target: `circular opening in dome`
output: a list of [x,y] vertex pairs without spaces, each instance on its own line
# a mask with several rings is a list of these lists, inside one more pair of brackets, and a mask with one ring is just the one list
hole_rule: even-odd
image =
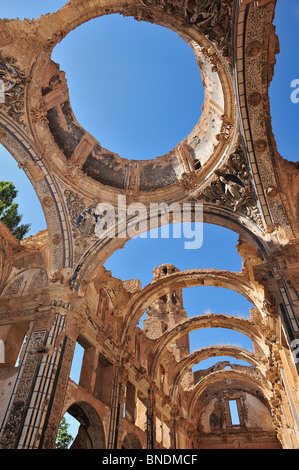
[[66,74],[71,106],[78,122],[106,148],[124,158],[138,160],[149,160],[166,154],[190,133],[199,120],[204,97],[204,89],[201,76],[193,50],[178,34],[164,27],[115,14],[93,19],[70,32],[62,42],[54,48],[52,58]]

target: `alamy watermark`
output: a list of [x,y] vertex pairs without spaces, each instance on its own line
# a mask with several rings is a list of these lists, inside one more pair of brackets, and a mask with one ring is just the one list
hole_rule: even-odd
[[299,79],[293,79],[291,83],[290,87],[295,89],[292,91],[290,96],[291,100],[292,103],[297,104],[299,101]]
[[185,238],[184,249],[197,249],[201,247],[203,242],[203,207],[202,203],[151,203],[147,205],[139,202],[135,202],[127,205],[126,196],[119,194],[117,207],[108,203],[100,203],[97,205],[93,215],[96,223],[95,228],[95,235],[100,238],[134,238],[138,237],[143,238],[158,238],[160,233],[160,238],[170,238],[170,224],[172,224],[173,238]]

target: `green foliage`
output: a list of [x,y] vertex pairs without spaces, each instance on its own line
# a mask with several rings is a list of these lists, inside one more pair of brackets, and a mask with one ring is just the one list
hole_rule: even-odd
[[31,224],[20,224],[22,217],[18,212],[18,203],[13,202],[16,197],[18,193],[13,183],[5,181],[0,181],[0,220],[11,232],[18,240],[22,240],[29,231]]
[[73,437],[68,433],[68,429],[69,425],[66,421],[65,417],[62,417],[61,421],[60,422],[56,439],[56,448],[59,449],[68,449],[73,439]]

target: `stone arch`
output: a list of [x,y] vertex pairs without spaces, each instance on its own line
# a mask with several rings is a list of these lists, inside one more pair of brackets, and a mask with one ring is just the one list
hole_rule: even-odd
[[[270,246],[261,229],[245,217],[241,217],[237,214],[233,213],[222,207],[211,204],[203,203],[203,222],[224,227],[237,233],[247,242],[251,245],[261,263],[268,258],[268,254]],[[79,263],[75,268],[71,279],[70,284],[74,290],[80,292],[82,289],[82,281],[87,282],[89,277],[91,277],[96,270],[99,262],[104,264],[109,257],[116,251],[124,246],[131,239],[125,236],[124,232],[129,222],[128,220],[120,229],[116,237],[105,236],[102,238],[94,241],[88,250],[82,256]],[[140,221],[141,226],[144,223],[149,224],[149,218]],[[191,213],[191,220],[194,221],[194,209]],[[158,227],[163,225],[163,221],[159,219]]]
[[[267,354],[267,348],[264,346],[262,338],[258,330],[251,320],[244,319],[226,315],[216,314],[207,314],[194,317],[192,317],[171,330],[166,331],[162,336],[155,341],[155,353],[152,368],[152,373],[155,377],[157,367],[160,362],[164,352],[170,344],[174,342],[178,338],[185,335],[190,332],[201,328],[216,327],[232,329],[241,333],[247,336],[258,344],[263,352]],[[194,353],[187,358],[191,361],[196,358],[196,353],[200,355],[200,351],[204,355],[208,352],[212,352],[216,355],[216,350],[205,348]],[[248,359],[255,362],[254,356],[248,350]],[[239,351],[235,348],[232,348],[241,355],[245,354],[245,350]],[[228,348],[228,352],[232,353],[233,351]],[[264,360],[266,360],[266,356],[265,354]]]
[[[234,84],[231,69],[225,58],[230,44],[226,36],[218,37],[210,23],[213,18],[213,25],[223,19],[227,28],[227,19],[231,13],[226,5],[220,7],[215,3],[205,16],[204,27],[201,23],[201,15],[192,11],[192,20],[188,7],[182,9],[178,4],[165,5],[155,1],[147,1],[140,4],[135,1],[129,4],[112,0],[104,5],[97,1],[80,9],[76,1],[71,1],[55,13],[36,21],[36,26],[43,31],[36,48],[39,53],[36,60],[32,65],[30,79],[36,85],[34,90],[28,84],[28,101],[29,105],[28,116],[31,130],[35,140],[42,146],[46,143],[53,151],[53,161],[59,153],[50,132],[47,132],[47,113],[52,107],[53,103],[58,106],[67,99],[67,86],[64,80],[58,94],[54,91],[45,90],[44,71],[53,65],[50,60],[52,50],[70,31],[90,20],[107,14],[118,13],[141,20],[153,22],[176,31],[198,52],[199,48],[206,67],[218,76],[223,90],[224,102],[224,121],[220,133],[219,148],[205,167],[201,168],[199,181],[192,188],[192,180],[196,175],[196,171],[185,168],[184,178],[168,186],[167,201],[183,201],[186,197],[186,185],[191,199],[196,200],[197,194],[206,176],[211,177],[212,169],[217,170],[235,147],[237,134]],[[258,248],[267,254],[267,244],[263,238],[263,228],[257,227],[253,221],[231,210],[212,203],[206,203],[204,210],[205,216],[210,222],[225,226],[242,233]],[[91,178],[85,178],[82,172],[71,171],[72,155],[67,164],[58,156],[52,167],[78,191],[84,187],[84,196],[86,200],[93,201],[98,198],[111,201],[115,206],[118,193],[126,194],[126,189],[112,188],[100,183],[95,185]],[[83,279],[87,282],[99,263],[103,263],[107,257],[122,246],[126,240],[106,239],[93,242],[77,263],[70,284],[78,292]],[[92,147],[95,143],[92,137],[84,130],[80,130],[75,151],[79,152],[79,147],[85,148],[84,143]],[[165,188],[154,190],[151,184],[151,191],[140,198],[143,202],[159,200],[161,196],[165,197]],[[40,109],[40,92],[43,87],[45,97],[47,92],[52,93],[50,108]],[[44,125],[40,126],[37,117],[40,111]],[[228,128],[228,138],[222,138]],[[180,159],[184,158],[180,147]],[[220,155],[225,151],[220,162]],[[62,100],[60,92],[64,95]]]
[[[210,27],[202,35],[199,15],[193,12],[191,21],[187,7],[183,10],[177,5],[166,6],[154,1],[142,2],[142,5],[133,3],[129,5],[111,1],[104,7],[96,2],[92,5],[85,5],[83,9],[79,9],[75,3],[71,1],[56,13],[43,19],[48,28],[49,35],[40,46],[41,52],[32,69],[32,80],[41,87],[47,88],[41,78],[45,70],[50,63],[50,55],[55,45],[65,37],[72,30],[93,18],[107,14],[118,13],[156,23],[174,30],[184,37],[191,46],[204,57],[209,49],[205,66],[217,71],[224,92],[224,114],[228,120],[225,125],[234,127],[229,139],[219,139],[226,158],[233,149],[237,132],[234,118],[236,114],[233,82],[229,67],[213,43],[220,39],[222,50],[223,44],[222,39],[218,38]],[[243,235],[266,254],[267,250],[267,244],[263,238],[263,227],[259,227],[248,217],[238,214],[227,208],[207,202],[204,206],[204,212],[206,219],[213,223],[230,228]],[[87,282],[93,271],[92,267],[96,268],[99,262],[103,262],[116,250],[122,247],[127,239],[113,240],[107,238],[94,242],[82,256],[76,267],[70,282],[75,291],[79,290],[83,279]],[[192,180],[196,172],[186,168],[182,180],[177,186],[175,181],[169,186],[167,200],[172,201],[185,200],[185,193],[180,186],[187,187],[191,199],[196,200],[198,196],[198,189],[204,189],[198,180],[192,188]],[[93,200],[98,189],[89,180],[76,173],[77,187],[84,186],[86,193],[91,193]],[[118,192],[110,189],[108,195],[106,191],[106,183],[101,185],[101,200],[105,195],[115,206],[118,193],[126,194],[127,187],[118,187]],[[156,196],[165,196],[165,188],[155,193],[154,182],[149,183],[150,191],[149,198],[140,192],[142,202],[157,200]],[[85,148],[84,143],[91,146],[90,151],[95,143],[92,137],[85,130],[81,130],[78,138],[78,142],[77,152],[80,145]],[[220,163],[214,156],[212,163],[201,169],[200,177],[210,176],[212,167],[216,170]],[[45,128],[41,136],[39,127],[32,123],[32,129],[37,141],[42,142],[45,138]],[[37,93],[31,93],[29,88],[30,99],[33,110],[38,103]],[[209,10],[209,15],[218,21],[217,15],[219,11],[216,6],[214,11]],[[65,82],[59,92],[65,94],[64,99],[67,100],[67,86]],[[60,105],[62,100],[58,93],[56,103]],[[49,135],[49,146],[54,149],[52,139]],[[209,24],[210,16],[205,16],[205,24]],[[63,171],[65,177],[69,177],[69,169]],[[68,108],[68,115],[71,116],[71,108]],[[56,167],[61,167],[61,162],[57,162]],[[221,7],[221,15],[226,7]],[[83,177],[84,185],[79,184]],[[50,94],[56,90],[47,90]],[[217,157],[222,153],[217,150]],[[80,127],[76,124],[76,129]]]
[[[258,390],[254,389],[251,384],[241,391],[237,386],[230,389],[221,391],[212,395],[213,388],[207,390],[208,393],[203,393],[199,398],[198,409],[199,413],[198,418],[198,427],[201,431],[203,439],[209,437],[215,432],[233,433],[239,431],[245,430],[266,433],[270,434],[275,446],[279,446],[277,433],[276,434],[270,407],[267,400]],[[204,409],[200,407],[200,402],[203,398],[206,404]],[[247,445],[239,443],[238,447],[242,447]],[[231,443],[231,449],[235,445]],[[233,411],[231,408],[231,403],[233,406]]]
[[182,377],[187,371],[189,369],[199,362],[210,357],[214,357],[229,356],[246,361],[261,372],[265,372],[265,368],[261,362],[259,358],[257,358],[255,354],[242,348],[237,347],[233,346],[212,346],[204,348],[195,351],[187,357],[182,360],[172,368],[170,369],[171,377],[168,378],[173,385],[173,391],[179,382]]
[[39,267],[31,268],[23,271],[14,276],[6,285],[3,290],[1,294],[2,297],[9,296],[22,296],[26,295],[31,294],[33,290],[41,288],[47,285],[48,277],[46,271]]
[[40,150],[35,147],[21,127],[11,118],[0,111],[0,137],[1,143],[18,163],[29,179],[37,195],[44,213],[48,232],[48,242],[50,246],[50,272],[57,272],[62,268],[70,268],[73,264],[73,244],[68,220],[69,216],[65,206],[61,204],[61,199],[60,190],[54,180],[52,173],[50,172],[46,161],[39,158]]
[[200,382],[195,385],[188,398],[188,412],[192,414],[197,401],[199,397],[207,388],[209,386],[215,383],[220,382],[225,383],[228,373],[231,380],[235,379],[241,382],[245,385],[250,385],[259,391],[260,395],[264,397],[268,404],[270,400],[272,395],[271,387],[268,382],[264,379],[262,377],[258,379],[259,378],[254,377],[243,371],[232,370],[228,371],[221,370],[212,373],[202,379]]
[[[200,25],[188,19],[188,10],[174,4],[170,10],[154,2],[143,2],[142,6],[135,1],[129,5],[125,2],[117,3],[113,0],[104,6],[97,2],[92,5],[86,5],[83,12],[75,2],[70,2],[55,13],[42,20],[47,24],[48,37],[44,38],[39,45],[41,52],[32,70],[32,80],[43,88],[45,98],[50,91],[49,87],[43,82],[44,72],[49,75],[48,64],[53,69],[53,65],[50,61],[51,53],[56,44],[60,41],[72,30],[94,18],[109,14],[117,13],[155,23],[173,30],[179,34],[192,47],[198,49],[201,57],[201,69],[203,74],[209,73],[209,86],[213,85],[213,76],[218,77],[217,86],[213,88],[213,99],[219,101],[218,105],[223,102],[223,109],[221,106],[215,113],[215,107],[211,106],[212,98],[207,100],[203,112],[207,114],[205,119],[210,120],[206,109],[215,116],[213,128],[220,133],[224,114],[235,129],[230,134],[234,135],[237,129],[235,117],[236,110],[235,105],[233,81],[230,70],[216,47],[205,37],[212,33],[215,42],[219,39],[215,35],[211,26],[205,31],[201,31]],[[113,182],[109,177],[107,181],[98,181],[104,190],[107,185],[111,184],[118,189],[125,189],[124,183],[117,178],[118,172],[121,168],[119,157],[108,151],[105,156],[113,159],[114,175]],[[172,180],[169,175],[173,169],[171,161],[174,152],[172,150],[169,158],[165,155],[156,159],[156,165],[160,166],[165,169],[165,165],[161,165],[162,160],[168,159],[170,164],[168,175],[164,182],[168,186],[174,184],[176,180],[176,175]],[[152,181],[145,184],[143,188],[139,185],[138,190],[146,191],[155,189],[157,181],[162,178],[158,171]],[[223,149],[227,147],[227,140],[217,139],[215,143],[218,148],[213,158],[218,160]],[[92,136],[85,134],[83,129],[76,136],[78,141],[85,135],[87,144],[93,146],[95,142]],[[220,15],[217,6],[212,13],[210,8],[205,23],[206,25],[212,21],[214,16]],[[148,172],[147,163],[140,165],[140,182],[142,186],[142,175]],[[37,93],[28,93],[32,99],[31,106],[35,108],[38,98]],[[32,124],[37,141],[42,141],[39,132],[39,126]],[[71,109],[68,104],[68,123],[74,122]],[[211,47],[215,55],[214,59],[217,63],[217,68],[213,66],[210,53]],[[63,84],[60,91],[67,95],[67,86],[64,79]],[[222,90],[223,95],[222,99],[218,99],[219,90]],[[89,168],[89,176],[93,179],[92,168]],[[91,183],[85,179],[86,190]],[[51,108],[57,105],[57,99],[54,105],[51,98]],[[210,90],[208,86],[206,94],[210,96]],[[76,130],[78,131],[80,127],[76,121]],[[191,138],[187,145],[193,146]],[[189,172],[187,162],[184,169]],[[220,10],[222,16],[225,7]],[[210,171],[207,167],[203,172]],[[182,153],[179,158],[185,158]],[[209,134],[209,138],[216,137]],[[198,144],[203,145],[204,141]],[[93,184],[93,194],[95,189]]]
[[67,412],[80,422],[80,426],[77,435],[70,449],[106,449],[106,440],[104,428],[102,421],[94,407],[90,404],[86,402],[75,402],[67,410]]
[[142,449],[142,445],[141,445],[140,441],[135,433],[128,433],[124,438],[122,442],[121,447],[123,449]]
[[171,287],[173,291],[178,288],[182,288],[198,286],[207,286],[224,287],[240,293],[261,311],[263,304],[255,287],[251,284],[249,280],[240,273],[234,273],[220,270],[198,269],[193,270],[180,271],[166,276],[162,279],[159,279],[146,286],[139,292],[131,298],[124,312],[123,332],[122,337],[124,340],[130,329],[134,327],[138,322],[141,316],[153,301],[167,293]]

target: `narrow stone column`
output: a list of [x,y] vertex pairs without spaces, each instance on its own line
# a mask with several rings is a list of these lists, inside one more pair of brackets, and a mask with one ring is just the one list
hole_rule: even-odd
[[29,339],[13,392],[6,413],[6,419],[3,432],[1,437],[0,444],[0,449],[13,449],[17,448],[22,435],[25,431],[25,425],[27,432],[30,425],[30,421],[29,414],[31,410],[29,407],[33,393],[34,385],[36,383],[41,362],[42,356],[37,353],[38,347],[45,345],[48,331],[44,330],[39,331],[33,331]]
[[152,392],[149,388],[148,392],[147,403],[147,420],[146,424],[147,442],[147,449],[154,449],[154,422],[153,403],[153,399]]
[[39,312],[41,316],[48,316],[48,323],[53,322],[50,328],[42,330],[38,329],[41,322],[38,318],[28,340],[27,345],[21,361],[19,372],[7,411],[0,443],[0,449],[17,449],[53,448],[55,444],[56,434],[59,423],[62,406],[74,350],[74,342],[65,336],[64,332],[66,319],[64,311],[57,313],[53,308]]
[[179,417],[179,409],[175,407],[174,407],[171,412],[171,423],[170,430],[171,448],[173,449],[177,449],[178,442],[177,441],[177,421]]
[[75,342],[69,337],[65,336],[61,346],[57,363],[57,369],[52,378],[51,394],[49,396],[49,402],[47,402],[47,407],[38,447],[46,449],[52,449],[55,447],[55,443],[58,427],[62,416],[62,412],[68,380],[69,378],[75,346]]
[[119,380],[119,368],[118,364],[115,368],[112,394],[111,403],[111,411],[109,428],[108,441],[108,449],[117,449],[118,434],[118,430],[120,406],[120,394],[122,385]]

